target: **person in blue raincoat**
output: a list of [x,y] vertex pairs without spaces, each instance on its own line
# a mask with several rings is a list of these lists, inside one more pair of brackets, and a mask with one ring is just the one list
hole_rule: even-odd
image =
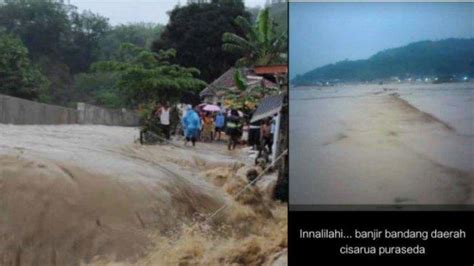
[[221,138],[221,133],[224,129],[225,125],[225,117],[223,112],[219,112],[216,116],[215,121],[215,135],[217,135],[217,140],[219,141]]
[[199,116],[195,110],[193,110],[191,106],[187,106],[187,111],[185,115],[182,120],[183,127],[186,141],[185,139],[185,146],[189,140],[190,141],[191,141],[194,147],[198,134],[198,133],[201,127],[201,120]]

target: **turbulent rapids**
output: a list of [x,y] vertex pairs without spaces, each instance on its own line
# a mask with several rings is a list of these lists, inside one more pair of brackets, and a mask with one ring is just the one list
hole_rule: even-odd
[[[133,143],[138,136],[138,130],[131,128],[96,126],[24,126],[0,125],[0,265],[29,265],[35,263],[46,265],[70,265],[90,264],[107,265],[113,263],[149,265],[166,264],[199,265],[222,264],[276,265],[286,263],[287,231],[286,205],[271,200],[268,195],[274,182],[274,176],[266,176],[256,185],[235,200],[232,196],[247,184],[245,174],[249,167],[245,157],[240,152],[226,152],[223,147],[213,144],[201,144],[194,148],[183,148],[172,146],[143,146]],[[204,219],[224,204],[230,204],[225,211],[206,224]]]

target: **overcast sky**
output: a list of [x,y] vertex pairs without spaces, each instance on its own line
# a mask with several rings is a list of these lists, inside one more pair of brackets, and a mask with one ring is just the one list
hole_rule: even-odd
[[[98,13],[109,18],[112,25],[123,24],[134,22],[149,22],[166,24],[169,18],[166,12],[174,9],[172,8],[180,2],[182,6],[186,4],[187,0],[106,0],[70,0],[71,4],[78,7],[80,11],[85,10],[89,10],[95,13]],[[245,0],[246,7],[264,6],[266,0]]]
[[452,37],[463,38],[474,38],[474,3],[291,3],[290,8],[290,74],[291,78],[298,74],[303,74],[318,67],[346,59],[352,60],[365,59],[382,50],[403,46],[412,42],[423,40],[438,40]]

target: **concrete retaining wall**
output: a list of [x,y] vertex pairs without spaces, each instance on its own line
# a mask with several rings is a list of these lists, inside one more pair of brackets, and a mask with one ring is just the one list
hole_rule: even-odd
[[139,116],[134,112],[123,109],[119,110],[107,109],[84,103],[78,103],[78,123],[83,124],[94,124],[109,125],[132,126],[139,126]]
[[103,108],[88,104],[82,103],[78,103],[77,109],[68,108],[59,106],[44,104],[5,95],[0,95],[0,123],[9,124],[86,124],[96,124],[116,126],[139,126],[139,117],[134,111],[128,111],[124,109],[120,110],[115,110]]
[[77,123],[78,115],[75,109],[68,108],[40,103],[4,95],[0,95],[0,123],[13,124],[73,124]]

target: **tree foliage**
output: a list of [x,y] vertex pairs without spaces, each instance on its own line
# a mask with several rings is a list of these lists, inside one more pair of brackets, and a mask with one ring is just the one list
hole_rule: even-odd
[[120,94],[116,85],[119,77],[116,73],[110,72],[94,72],[90,73],[80,73],[75,76],[75,84],[77,96],[76,98],[78,101],[85,102],[96,105],[103,106],[111,108],[119,108],[124,106],[123,100],[120,96]]
[[65,105],[78,101],[85,101],[96,104],[118,107],[120,103],[114,87],[110,87],[112,76],[93,73],[85,73],[95,61],[112,59],[114,53],[122,43],[129,42],[141,47],[149,47],[153,40],[157,39],[160,33],[161,26],[141,23],[112,27],[106,18],[88,11],[78,12],[76,7],[66,4],[62,1],[38,0],[6,0],[0,7],[0,27],[4,28],[7,33],[19,37],[29,51],[28,57],[51,82],[50,99],[52,103]]
[[78,13],[76,7],[64,4],[60,1],[38,0],[7,0],[5,4],[0,7],[0,25],[4,27],[7,31],[19,37],[24,43],[30,52],[31,58],[35,61],[42,57],[56,58],[55,60],[66,64],[73,73],[86,70],[95,59],[98,52],[98,42],[109,28],[108,19],[96,14],[86,11],[82,13]]
[[280,34],[276,34],[276,26],[271,17],[268,9],[264,9],[259,14],[256,22],[253,24],[246,18],[240,16],[235,19],[235,22],[246,35],[241,36],[237,34],[229,32],[224,33],[222,38],[224,42],[222,48],[224,50],[241,56],[236,63],[237,66],[246,66],[265,65],[285,63],[286,61],[287,39],[286,31]]
[[41,74],[37,67],[32,65],[28,57],[28,50],[18,38],[0,32],[0,93],[33,100],[37,98],[47,102],[47,92],[49,84],[48,80]]
[[240,92],[244,92],[247,88],[247,84],[240,70],[241,69],[237,69],[234,74],[234,81],[237,88]]
[[149,49],[154,41],[160,38],[163,27],[161,24],[142,23],[132,23],[134,24],[120,25],[116,26],[106,33],[104,37],[100,40],[99,44],[101,52],[100,56],[99,56],[101,60],[108,60],[112,58],[114,54],[119,48],[122,43],[130,43],[140,47]]
[[261,100],[267,96],[276,94],[280,91],[276,88],[266,88],[260,85],[258,86],[252,86],[248,84],[242,73],[240,69],[237,69],[235,72],[233,77],[237,90],[230,90],[226,91],[226,95],[225,106],[228,106],[232,108],[242,109],[244,112],[248,113],[252,110],[254,110],[256,106]]
[[63,47],[62,42],[66,37],[70,24],[67,7],[61,3],[54,1],[46,1],[44,0],[32,1],[7,0],[5,4],[0,7],[0,25],[4,27],[7,31],[20,37],[30,52],[31,56],[35,59],[44,55],[53,55],[58,56],[60,51]]
[[51,81],[51,102],[58,104],[66,104],[74,97],[73,80],[73,74],[87,70],[91,63],[96,60],[99,50],[98,42],[109,28],[108,19],[89,12],[78,13],[75,7],[65,4],[61,1],[37,0],[7,0],[0,8],[0,24],[7,32],[20,38],[28,50],[31,61],[40,67],[41,72]]
[[102,51],[100,45],[101,40],[103,40],[111,28],[107,18],[101,16],[88,11],[85,11],[80,14],[74,11],[70,13],[70,21],[71,25],[69,35],[69,39],[66,43],[68,47],[63,50],[65,62],[70,68],[72,73],[76,73],[85,71],[89,68],[90,64],[97,60]]
[[192,68],[186,68],[170,62],[176,57],[176,50],[161,50],[156,53],[143,48],[138,47],[132,44],[123,44],[120,48],[114,60],[104,61],[99,62],[92,65],[92,70],[98,72],[103,72],[114,73],[118,75],[118,79],[116,85],[127,106],[132,107],[136,107],[140,104],[158,100],[175,101],[179,100],[183,93],[191,91],[195,92],[205,87],[206,83],[196,78],[199,74],[199,70]]
[[157,52],[162,49],[167,49],[172,48],[179,52],[175,59],[178,64],[188,67],[195,67],[201,70],[201,78],[206,81],[210,82],[217,78],[234,64],[238,57],[221,49],[222,41],[222,34],[225,32],[240,33],[233,22],[237,16],[249,17],[241,0],[215,0],[210,3],[192,4],[181,7],[176,7],[170,14],[170,19],[162,34],[160,39],[153,44],[153,51]]

